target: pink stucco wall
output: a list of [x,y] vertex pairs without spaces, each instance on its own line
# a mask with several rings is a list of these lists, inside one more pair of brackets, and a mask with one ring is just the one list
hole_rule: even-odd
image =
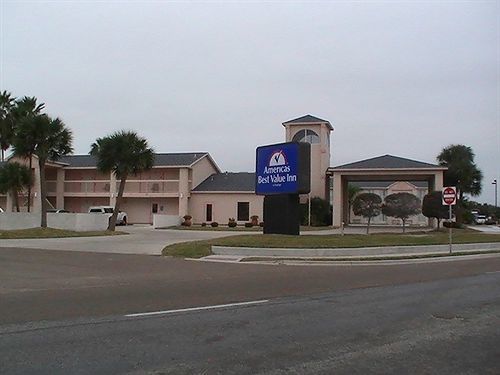
[[191,194],[189,208],[190,206],[190,212],[193,217],[193,223],[199,223],[206,222],[206,204],[212,204],[213,215],[212,219],[220,224],[226,224],[229,218],[237,218],[237,202],[249,202],[250,209],[249,212],[249,216],[258,215],[261,222],[263,219],[263,196],[258,196],[252,193],[230,193],[226,192],[218,193],[194,193]]

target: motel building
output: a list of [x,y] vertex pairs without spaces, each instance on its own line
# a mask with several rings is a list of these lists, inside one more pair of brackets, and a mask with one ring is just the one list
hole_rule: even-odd
[[[207,151],[187,153],[156,153],[153,169],[133,176],[127,180],[121,210],[127,212],[129,224],[153,224],[153,217],[173,219],[167,222],[179,222],[184,215],[191,215],[194,224],[217,222],[226,225],[229,218],[234,218],[241,224],[248,222],[253,215],[259,216],[259,221],[263,221],[263,196],[255,195],[255,173],[239,173],[223,172]],[[330,166],[331,149],[330,140],[334,129],[330,122],[310,115],[306,115],[283,123],[286,141],[308,142],[311,146],[311,193],[301,197],[301,202],[306,202],[309,197],[320,197],[333,203],[333,225],[350,224],[364,224],[367,220],[348,213],[347,188],[349,184],[357,185],[364,191],[374,192],[382,197],[395,192],[408,192],[414,194],[420,199],[429,191],[442,190],[445,167],[389,155],[382,156],[334,167]],[[89,155],[71,155],[45,165],[49,206],[78,213],[88,212],[90,206],[115,206],[119,183],[113,174],[102,174],[97,170],[95,158]],[[32,165],[35,183],[32,189],[32,212],[39,212],[41,208],[38,162],[34,159]],[[8,194],[0,196],[0,207],[7,212],[15,211],[13,198]],[[397,220],[380,215],[371,222],[378,224],[400,225]],[[408,221],[416,225],[429,225],[428,219],[419,214]],[[27,209],[27,197],[25,191],[20,197],[23,212]],[[11,156],[7,162],[15,161],[28,165],[27,160]]]

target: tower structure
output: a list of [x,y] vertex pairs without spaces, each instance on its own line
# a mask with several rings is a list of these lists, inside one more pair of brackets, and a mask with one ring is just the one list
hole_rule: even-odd
[[301,142],[308,142],[311,146],[311,197],[319,197],[323,199],[329,200],[329,180],[326,173],[330,165],[330,133],[334,130],[329,121],[321,119],[311,115],[307,115],[284,122],[283,124],[286,134],[286,142],[290,142],[294,141]]

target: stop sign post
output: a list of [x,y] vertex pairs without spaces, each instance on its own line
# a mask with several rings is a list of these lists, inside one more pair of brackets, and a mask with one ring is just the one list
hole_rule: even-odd
[[449,249],[450,255],[452,252],[452,206],[457,204],[457,191],[456,187],[444,187],[442,191],[442,204],[444,205],[448,205],[449,209]]

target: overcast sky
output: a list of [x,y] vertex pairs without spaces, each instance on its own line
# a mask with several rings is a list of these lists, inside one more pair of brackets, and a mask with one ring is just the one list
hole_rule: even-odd
[[494,197],[492,180],[500,177],[500,1],[350,2],[231,2],[101,1],[1,1],[1,52],[0,89],[9,91],[16,96],[35,96],[45,103],[49,114],[61,117],[74,133],[75,153],[87,153],[94,139],[120,129],[133,129],[147,138],[157,152],[209,151],[223,171],[249,171],[254,169],[254,153],[257,146],[285,140],[282,122],[308,113],[329,120],[335,129],[332,135],[332,166],[388,153],[433,163],[443,147],[456,142],[471,146],[484,176],[482,196],[477,200],[493,203]]

